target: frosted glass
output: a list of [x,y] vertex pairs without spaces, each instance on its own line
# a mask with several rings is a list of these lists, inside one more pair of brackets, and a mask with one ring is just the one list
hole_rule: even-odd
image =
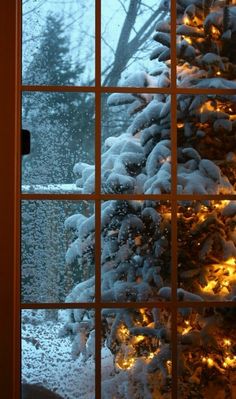
[[[21,363],[22,399],[31,399],[35,398],[50,399],[94,399],[95,395],[95,367],[94,356],[95,350],[94,335],[94,310],[85,311],[80,309],[72,310],[28,309],[22,311],[21,318],[21,348],[22,352]],[[74,334],[70,329],[65,327],[65,323],[71,312],[77,312],[83,318],[87,320],[83,322],[84,331]],[[77,339],[84,337],[84,343],[79,346],[79,342],[74,341],[73,347],[70,339],[77,337]]]
[[[22,127],[29,130],[31,134],[31,149],[30,154],[22,156],[22,192],[47,193],[84,193],[94,191],[94,149],[95,145],[94,120],[94,95],[89,93],[62,93],[24,92],[22,99]],[[82,169],[88,168],[91,171],[89,185],[84,187],[82,176]]]
[[22,43],[22,76],[23,84],[28,85],[51,85],[66,86],[70,85],[89,86],[94,86],[95,68],[95,41],[94,37],[95,23],[95,2],[92,0],[64,0],[60,1],[42,0],[37,1],[33,0],[23,0]]
[[[70,217],[75,213],[77,215],[81,213],[80,220],[80,224],[87,219],[93,211],[93,203],[69,201],[22,201],[22,227],[21,250],[21,293],[23,302],[62,302],[66,301],[75,302],[72,298],[73,294],[71,289],[76,289],[77,284],[83,281],[91,278],[94,274],[94,240],[91,239],[90,246],[82,249],[78,239],[78,230],[81,225],[76,225]],[[79,302],[88,302],[92,300],[80,298]]]

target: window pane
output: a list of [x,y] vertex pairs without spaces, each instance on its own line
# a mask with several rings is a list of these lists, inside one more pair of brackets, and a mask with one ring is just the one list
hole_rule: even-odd
[[235,336],[235,319],[236,313],[235,308],[226,307],[194,309],[188,308],[179,309],[178,323],[179,343],[178,371],[179,379],[179,384],[178,395],[179,399],[196,398],[212,399],[213,398],[233,398],[235,394],[235,374],[236,364],[235,347],[236,343]]
[[160,399],[171,399],[171,315],[167,310],[159,309],[145,309],[103,309],[102,314],[102,322],[105,327],[103,331],[102,364],[102,396],[104,399],[113,398],[137,399],[141,398]]
[[170,96],[162,94],[151,94],[139,93],[133,94],[119,93],[115,93],[111,95],[106,94],[102,96],[102,190],[104,193],[121,194],[168,194],[171,190],[171,104]]
[[94,279],[94,236],[90,235],[90,241],[84,239],[83,249],[78,235],[81,227],[88,220],[93,210],[93,203],[85,201],[81,202],[57,201],[22,201],[22,233],[21,256],[22,274],[21,278],[22,302],[62,302],[65,300],[68,302],[88,302],[92,300],[94,295],[93,286],[90,289],[90,300],[87,291],[86,298],[82,295],[82,287],[75,301],[73,297],[79,283],[86,281],[84,284],[89,292],[88,284]]
[[22,36],[23,62],[22,72],[23,84],[32,85],[56,85],[60,86],[77,85],[94,85],[95,70],[94,65],[95,42],[94,38],[95,22],[95,2],[92,0],[68,0],[55,1],[47,0],[41,1],[27,0],[23,2],[23,34]]
[[[101,39],[102,51],[102,84],[106,86],[115,86],[146,87],[151,86],[162,87],[166,87],[170,85],[170,15],[169,8],[170,4],[169,0],[159,3],[154,0],[147,0],[143,2],[134,0],[126,0],[121,2],[118,0],[114,0],[108,4],[106,0],[102,0],[102,35]],[[159,33],[154,33],[156,28]],[[165,57],[163,57],[163,52],[165,52]],[[162,62],[166,60],[166,65]]]
[[79,179],[75,184],[76,176],[81,177],[82,170],[90,171],[89,189],[93,191],[94,183],[94,112],[94,95],[87,93],[62,93],[24,92],[22,100],[22,127],[31,131],[31,150],[29,155],[24,155],[22,162],[22,192],[50,193],[57,192],[61,193],[68,192],[77,192],[75,193],[87,192],[88,188],[83,186],[83,178]]
[[179,203],[178,218],[178,271],[179,285],[178,296],[180,300],[192,301],[211,300],[232,300],[235,298],[236,280],[236,244],[235,227],[236,201],[223,201],[185,202]]
[[236,89],[236,85],[235,80],[236,76],[235,65],[235,29],[234,25],[235,15],[235,0],[226,0],[203,2],[198,2],[193,4],[177,0],[177,84],[182,87],[203,88],[230,89]]
[[21,372],[22,388],[22,399],[34,398],[71,399],[93,399],[95,396],[95,372],[94,355],[95,351],[94,338],[94,321],[93,310],[86,311],[81,309],[76,309],[77,314],[83,314],[83,327],[77,329],[77,338],[71,346],[71,339],[75,334],[72,330],[72,323],[65,325],[68,312],[73,312],[73,310],[35,310],[28,309],[22,311],[22,317],[21,321],[22,325],[21,333],[22,343],[22,368]]
[[107,201],[102,204],[101,225],[102,225],[101,240],[101,247],[102,279],[101,283],[102,299],[105,302],[139,302],[163,300],[169,300],[171,296],[170,281],[171,268],[170,249],[170,238],[171,216],[170,204],[151,201]]
[[178,173],[178,192],[189,194],[234,194],[236,185],[236,97],[224,95],[190,95],[182,94],[178,96],[178,117],[177,121],[178,135],[178,156],[179,160]]

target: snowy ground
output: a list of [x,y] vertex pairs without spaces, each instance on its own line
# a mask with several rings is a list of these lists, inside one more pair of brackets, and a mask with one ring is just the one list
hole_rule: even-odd
[[[39,383],[51,390],[56,392],[61,395],[64,399],[95,399],[95,367],[94,362],[91,358],[84,363],[80,357],[74,361],[71,357],[71,343],[69,338],[58,338],[58,332],[64,324],[57,322],[48,321],[34,325],[30,323],[23,323],[22,328],[22,381],[29,383]],[[103,366],[103,375],[109,375],[113,367],[113,360],[111,354],[106,350],[102,350]]]
[[79,194],[81,191],[80,187],[79,189],[75,184],[37,184],[33,185],[22,185],[21,190],[22,188],[22,193],[70,193],[74,193]]

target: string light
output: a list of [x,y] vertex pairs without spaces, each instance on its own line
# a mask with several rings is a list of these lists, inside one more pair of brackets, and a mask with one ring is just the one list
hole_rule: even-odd
[[231,345],[231,341],[229,339],[225,339],[223,340],[224,346],[230,346]]
[[212,38],[217,40],[218,39],[220,38],[221,34],[218,28],[216,28],[213,24],[211,27],[211,34]]
[[185,15],[183,19],[184,24],[187,25],[191,22],[190,21],[187,15]]

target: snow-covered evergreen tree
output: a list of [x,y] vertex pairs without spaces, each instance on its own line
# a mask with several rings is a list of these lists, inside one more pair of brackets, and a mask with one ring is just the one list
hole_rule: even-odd
[[[111,108],[126,104],[128,111],[134,118],[128,130],[117,137],[108,137],[105,142],[105,150],[102,154],[102,192],[117,194],[162,194],[171,192],[171,100],[168,94],[145,94],[145,87],[170,87],[170,17],[157,24],[155,38],[158,44],[150,57],[165,63],[164,67],[158,63],[152,74],[137,71],[124,82],[125,86],[143,87],[144,94],[112,94],[107,102]],[[171,209],[168,203],[157,201],[129,201],[113,200],[102,203],[101,226],[101,279],[102,300],[107,302],[146,301],[171,300],[170,275],[170,231]],[[235,194],[235,96],[218,95],[178,95],[178,179],[177,193],[182,194]],[[167,311],[155,309],[103,309],[102,314],[104,345],[113,353],[116,372],[103,383],[103,398],[170,398],[171,353],[170,334],[170,315]],[[235,52],[230,53],[229,49],[235,43],[236,7],[224,1],[180,0],[177,5],[178,18],[177,23],[178,84],[182,87],[235,88]],[[210,283],[212,271],[209,265],[213,262],[219,265],[224,261],[229,264],[235,257],[235,202],[203,202],[205,203],[187,202],[180,204],[179,222],[181,268],[178,295],[179,300],[202,301],[204,297],[202,290]],[[75,230],[78,237],[68,250],[66,256],[68,263],[77,257],[87,260],[94,252],[95,217],[85,218],[78,214],[66,220],[66,226]],[[73,355],[87,355],[87,344],[94,336],[94,324],[88,322],[88,312],[83,309],[68,312],[68,322],[61,334],[71,334],[73,342]],[[219,342],[212,347],[207,312],[202,312],[201,338],[194,341],[192,332],[201,328],[194,325],[187,332],[182,329],[177,331],[185,337],[180,339],[180,349],[190,350],[193,343],[195,349],[206,344],[215,356],[219,351]],[[94,277],[86,282],[77,285],[67,298],[67,302],[94,302]],[[93,193],[94,167],[79,162],[74,169],[81,176],[77,183],[84,193]],[[194,257],[201,262],[194,267],[185,263],[182,249],[190,237],[194,242]],[[217,291],[229,300],[235,300],[235,271],[226,296],[224,290]],[[193,322],[190,316],[191,310],[180,311],[181,322]],[[225,277],[225,267],[217,278],[221,282]],[[217,226],[215,234],[209,225]],[[194,284],[183,284],[188,279]],[[201,383],[201,373],[197,378]],[[218,150],[224,144],[223,151]],[[220,317],[224,319],[224,311]]]

